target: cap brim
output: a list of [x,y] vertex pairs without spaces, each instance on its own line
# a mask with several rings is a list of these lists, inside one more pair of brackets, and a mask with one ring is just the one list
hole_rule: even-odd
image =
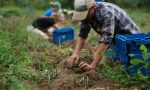
[[72,20],[73,19],[74,20],[83,20],[87,17],[88,13],[88,10],[80,12],[79,11],[75,11],[73,14]]
[[51,6],[55,3],[52,2],[50,2],[49,5]]

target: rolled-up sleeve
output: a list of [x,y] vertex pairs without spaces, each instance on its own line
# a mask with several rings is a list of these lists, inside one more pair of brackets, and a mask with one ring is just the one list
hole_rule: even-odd
[[84,21],[81,21],[80,28],[79,36],[85,39],[87,38],[90,31],[91,27],[87,21],[86,20],[82,20]]
[[100,43],[111,44],[114,36],[115,22],[115,18],[112,12],[106,12],[102,17],[103,22],[102,26],[101,37],[99,41]]

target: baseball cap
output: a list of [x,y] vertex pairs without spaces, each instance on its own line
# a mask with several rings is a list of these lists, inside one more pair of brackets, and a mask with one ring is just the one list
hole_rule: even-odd
[[50,5],[53,6],[58,7],[60,11],[61,7],[61,4],[57,1],[55,2],[50,2]]
[[84,20],[87,16],[89,10],[93,5],[94,3],[95,5],[95,1],[93,0],[76,0],[74,1],[74,5],[75,13],[74,11],[72,19],[75,20]]

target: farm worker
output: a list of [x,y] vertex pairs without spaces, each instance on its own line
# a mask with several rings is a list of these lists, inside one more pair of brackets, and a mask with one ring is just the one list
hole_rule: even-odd
[[81,21],[80,30],[80,32],[77,41],[76,47],[73,53],[73,55],[68,58],[68,66],[71,68],[73,64],[77,63],[79,59],[79,54],[80,50],[84,47],[85,41],[88,36],[88,32],[89,33],[91,28],[94,28],[92,29],[102,37],[99,40],[99,44],[97,48],[97,51],[95,52],[93,60],[91,64],[89,64],[85,62],[81,62],[79,65],[80,68],[84,70],[86,70],[95,69],[98,63],[101,61],[102,57],[102,53],[109,49],[109,47],[113,44],[114,38],[116,34],[133,34],[140,33],[140,31],[139,29],[133,21],[125,11],[119,7],[113,4],[106,2],[96,2],[93,0],[75,0],[74,3],[75,12],[74,13],[72,18],[74,19],[72,20],[77,20]]
[[44,39],[49,39],[49,35],[52,35],[53,31],[59,28],[60,28],[59,22],[60,24],[62,21],[62,20],[58,12],[59,12],[60,9],[61,11],[61,4],[58,2],[50,2],[50,6],[52,7],[45,12],[43,17],[38,18],[35,20],[34,20],[32,25],[33,27],[32,26],[32,31],[37,33],[41,35]]
[[[51,18],[53,18],[56,22],[55,27],[56,25],[58,29],[59,28],[63,25],[64,17],[63,18],[63,13],[61,11],[61,3],[57,1],[53,2],[50,2],[50,6],[51,8],[47,10],[44,14],[44,17]],[[49,33],[50,34],[54,33],[53,32],[56,28],[54,28],[50,26],[49,25],[49,29],[48,27],[47,29]]]
[[[56,20],[54,18],[45,18],[45,17],[37,18],[36,20],[34,20],[32,26],[40,31],[42,31],[45,35],[42,36],[46,37],[45,39],[50,39],[48,38],[49,35],[52,35],[53,30],[58,29],[59,28],[59,25],[56,23]],[[45,36],[46,35],[46,36]]]
[[47,10],[44,14],[44,16],[49,17],[54,13],[56,13],[60,11],[61,9],[61,4],[57,1],[55,2],[50,2],[50,6],[51,8]]

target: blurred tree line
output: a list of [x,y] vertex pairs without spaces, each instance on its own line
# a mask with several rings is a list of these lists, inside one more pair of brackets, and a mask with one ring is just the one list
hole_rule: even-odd
[[50,1],[51,0],[0,0],[0,7],[12,6],[25,7],[29,7],[33,8],[42,9],[47,7]]
[[74,0],[0,0],[0,7],[13,6],[24,7],[28,7],[32,8],[41,9],[49,8],[49,3],[52,1],[59,1],[62,5],[63,8],[73,9],[73,4]]
[[108,2],[114,3],[122,7],[133,8],[143,8],[141,7],[149,8],[150,6],[150,0],[104,0]]
[[[57,1],[61,2],[63,8],[66,8],[73,9],[73,4],[74,0],[0,0],[0,7],[11,6],[9,5],[14,6],[25,7],[29,7],[39,9],[44,9],[49,8],[49,2],[52,1]],[[105,1],[114,3],[122,7],[135,8],[147,7],[146,8],[148,7],[149,9],[150,5],[150,0],[105,0]]]

